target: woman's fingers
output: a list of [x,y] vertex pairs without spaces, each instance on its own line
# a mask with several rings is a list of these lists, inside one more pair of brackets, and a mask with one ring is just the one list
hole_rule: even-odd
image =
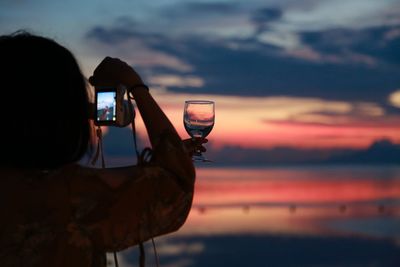
[[94,86],[98,85],[96,77],[92,76],[90,77],[89,78],[89,83],[93,86]]
[[134,69],[125,62],[117,58],[105,57],[93,72],[93,76],[89,77],[89,82],[94,86],[115,86],[119,84],[123,84],[128,87],[137,84],[143,83],[140,76],[136,72]]
[[197,145],[199,145],[204,144],[208,142],[208,139],[204,138],[197,137],[195,138],[190,139],[193,141],[191,142],[193,142]]
[[191,154],[192,154],[197,151],[205,152],[208,150],[202,145],[208,142],[208,140],[204,138],[193,138],[191,139],[187,139],[183,140],[183,142],[186,148],[189,152]]

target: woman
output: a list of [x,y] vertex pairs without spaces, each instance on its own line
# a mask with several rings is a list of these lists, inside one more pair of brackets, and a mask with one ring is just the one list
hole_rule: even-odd
[[205,140],[198,140],[188,152],[174,128],[150,94],[137,73],[129,66],[120,60],[107,57],[99,65],[90,79],[91,85],[110,85],[123,84],[128,88],[132,88],[132,93],[145,124],[153,150],[152,161],[146,165],[109,169],[97,169],[84,167],[76,163],[88,152],[91,130],[88,114],[88,97],[85,81],[73,56],[67,49],[48,39],[23,33],[0,37],[0,50],[1,100],[4,120],[1,132],[2,151],[0,161],[1,190],[0,195],[0,208],[3,218],[0,222],[0,266],[105,266],[105,252],[121,250],[147,240],[152,237],[175,231],[184,223],[190,209],[193,196],[195,172],[189,153],[194,146],[200,146]]

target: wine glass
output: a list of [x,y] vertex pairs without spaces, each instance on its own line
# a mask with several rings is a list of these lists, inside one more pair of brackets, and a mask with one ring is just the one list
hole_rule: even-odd
[[[189,135],[193,138],[205,138],[210,133],[213,128],[215,119],[215,105],[213,101],[201,100],[189,100],[185,101],[184,114],[183,119],[185,128]],[[202,154],[200,150],[196,150],[191,160],[195,161],[210,162],[210,160],[206,159]]]

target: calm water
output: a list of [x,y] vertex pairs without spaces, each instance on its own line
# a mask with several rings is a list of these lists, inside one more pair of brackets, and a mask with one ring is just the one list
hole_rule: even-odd
[[[161,266],[307,266],[400,266],[400,167],[377,167],[331,166],[329,167],[263,168],[208,168],[198,169],[195,198],[192,211],[184,227],[178,232],[156,240]],[[120,253],[120,266],[137,266],[137,248]],[[147,266],[155,266],[153,252],[148,243],[147,252]]]

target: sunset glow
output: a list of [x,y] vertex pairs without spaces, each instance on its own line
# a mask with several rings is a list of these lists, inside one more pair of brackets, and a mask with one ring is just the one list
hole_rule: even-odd
[[[131,1],[87,0],[56,1],[52,0],[18,1],[0,1],[0,35],[30,34],[49,38],[69,50],[76,59],[86,83],[91,103],[95,103],[95,90],[88,81],[105,57],[117,58],[126,63],[115,74],[106,67],[97,71],[95,80],[109,80],[134,91],[138,81],[149,87],[149,92],[175,128],[181,139],[189,139],[183,120],[185,100],[206,100],[215,102],[215,116],[203,117],[203,128],[199,128],[199,116],[193,116],[191,134],[209,133],[201,151],[208,162],[194,162],[192,172],[190,140],[180,143],[170,126],[148,96],[132,93],[136,115],[134,122],[136,132],[132,133],[132,127],[102,127],[102,136],[97,136],[92,120],[92,149],[77,163],[94,168],[108,167],[106,180],[119,188],[109,191],[105,183],[93,188],[79,187],[79,197],[73,201],[75,217],[55,212],[63,220],[45,218],[36,222],[30,221],[36,213],[28,214],[28,220],[8,227],[2,253],[6,266],[12,252],[18,261],[21,255],[34,264],[40,251],[51,247],[43,258],[67,264],[75,258],[86,261],[86,255],[99,257],[91,264],[106,263],[100,253],[107,254],[107,266],[135,267],[140,265],[172,267],[271,266],[278,267],[341,266],[400,267],[400,0],[137,0]],[[45,121],[41,133],[29,133],[30,124],[41,120],[33,109],[26,112],[27,124],[22,117],[23,136],[31,135],[32,143],[45,136]],[[44,64],[32,62],[28,56],[19,58],[15,67],[22,74]],[[120,195],[132,186],[142,186],[140,193],[126,206]],[[125,223],[121,208],[117,218],[111,218],[113,203],[126,208],[126,218],[139,218],[139,222]],[[56,170],[38,170],[33,172],[47,181]],[[54,110],[54,114],[75,114],[75,103],[70,103],[67,112]],[[145,112],[153,143],[149,139],[141,113]],[[114,168],[123,167],[123,176],[111,176]],[[170,204],[177,200],[187,204],[175,210]],[[46,81],[48,74],[42,71],[35,81]],[[23,183],[33,184],[33,179],[20,179],[14,188]],[[151,186],[161,178],[168,187]],[[85,242],[63,245],[67,238]],[[91,180],[101,177],[104,170],[96,170]],[[12,130],[16,129],[19,118],[12,118]],[[136,244],[143,241],[145,258]],[[39,184],[32,187],[32,194],[41,188]],[[1,131],[9,133],[7,121]],[[55,138],[54,143],[64,144],[63,140]],[[16,203],[6,204],[6,211]],[[79,77],[75,71],[67,76]],[[69,202],[56,199],[55,204]],[[146,159],[138,157],[143,150]],[[126,250],[108,253],[129,246]],[[102,199],[112,199],[103,205]],[[55,92],[60,84],[54,84]],[[61,227],[52,224],[62,222]]]
[[[246,204],[267,204],[271,205],[284,204],[288,205],[292,203],[313,204],[333,203],[334,204],[373,201],[379,199],[397,199],[400,195],[400,180],[361,180],[354,177],[354,174],[336,179],[332,177],[327,177],[323,180],[318,177],[307,177],[308,171],[302,171],[297,177],[289,178],[285,172],[281,170],[236,170],[228,169],[212,170],[202,169],[198,174],[198,178],[197,191],[195,197],[195,203],[200,206],[203,205],[234,205],[239,203]],[[216,180],[214,176],[223,177],[231,177]]]
[[[26,3],[20,5],[9,2],[2,3],[0,13],[8,18],[0,27],[3,33],[10,33],[19,29],[32,29],[34,33],[47,35],[69,48],[76,57],[86,77],[91,76],[96,66],[105,56],[118,57],[134,67],[151,89],[153,95],[163,108],[183,138],[188,137],[182,125],[183,102],[190,99],[202,99],[216,101],[216,124],[209,137],[211,148],[221,149],[227,146],[233,147],[267,149],[278,147],[288,147],[302,149],[365,149],[379,140],[385,139],[394,144],[400,144],[399,89],[398,57],[395,52],[400,38],[397,15],[400,7],[392,1],[324,1],[320,3],[289,1],[274,1],[267,3],[256,1],[225,1],[221,3],[213,1],[189,3],[182,1],[141,1],[121,3],[111,8],[102,0],[94,7],[90,4],[83,5],[74,0],[69,4],[58,4],[45,0],[42,4]],[[147,139],[143,124],[137,119],[141,139]],[[74,21],[65,13],[60,14],[60,10],[73,11]],[[74,5],[80,6],[77,13]],[[338,13],[331,10],[343,10]]]
[[[400,143],[400,119],[393,116],[386,117],[379,106],[369,103],[358,103],[325,101],[320,99],[294,98],[283,97],[279,98],[247,98],[225,97],[206,95],[193,96],[189,95],[167,94],[160,92],[155,92],[155,96],[178,131],[182,138],[189,138],[182,123],[184,101],[191,99],[210,99],[216,102],[216,122],[213,130],[208,138],[215,148],[226,146],[239,146],[247,148],[270,148],[280,146],[300,148],[365,148],[371,145],[375,140],[388,139],[395,143]],[[144,126],[138,119],[142,135]],[[330,115],[322,115],[327,112]]]

